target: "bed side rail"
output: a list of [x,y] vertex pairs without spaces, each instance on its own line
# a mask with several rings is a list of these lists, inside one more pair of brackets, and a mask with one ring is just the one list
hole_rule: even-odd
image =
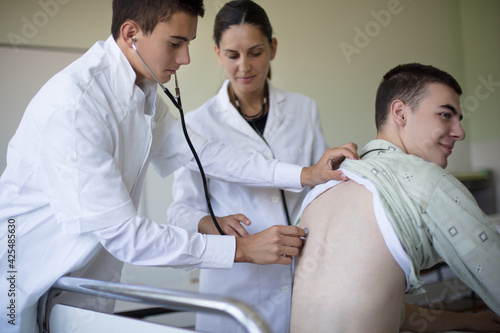
[[216,313],[228,315],[235,320],[250,333],[270,333],[271,331],[263,319],[253,308],[242,302],[225,297],[221,297],[192,292],[166,289],[112,282],[101,281],[81,278],[69,277],[61,277],[54,284],[51,289],[39,302],[38,316],[39,326],[43,332],[49,332],[49,325],[50,311],[53,306],[54,295],[57,290],[64,291],[74,292],[92,296],[102,297],[163,307],[170,309],[185,311],[199,311]]

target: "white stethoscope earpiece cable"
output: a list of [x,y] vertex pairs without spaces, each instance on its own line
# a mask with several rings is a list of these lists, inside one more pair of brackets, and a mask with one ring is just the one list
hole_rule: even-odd
[[[141,61],[145,66],[158,84],[159,84],[162,89],[165,90],[167,89],[158,79],[154,74],[148,65],[147,65],[142,57],[138,51],[135,43],[136,39],[135,35],[132,39],[132,46],[135,51],[139,57]],[[177,80],[175,80],[176,85],[177,87]]]
[[215,226],[221,235],[225,235],[225,234],[220,227],[217,221],[212,208],[205,174],[201,163],[193,145],[189,137],[186,126],[182,106],[180,94],[180,90],[178,86],[178,82],[176,72],[174,76],[176,97],[174,97],[166,87],[159,81],[150,68],[146,63],[138,51],[135,42],[137,40],[134,35],[132,38],[132,46],[135,51],[139,57],[141,61],[148,70],[153,77],[178,110],[180,114],[182,127],[185,138],[192,152],[198,166],[202,179],[204,190],[206,200],[208,209],[213,222]]

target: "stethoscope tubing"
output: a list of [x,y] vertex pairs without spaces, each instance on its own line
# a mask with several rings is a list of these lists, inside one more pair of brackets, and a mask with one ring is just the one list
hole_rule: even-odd
[[207,182],[205,174],[200,160],[192,143],[188,134],[183,111],[180,94],[180,90],[178,86],[177,73],[174,74],[176,98],[171,93],[158,79],[154,74],[150,68],[146,63],[138,51],[135,42],[135,35],[132,40],[132,46],[139,57],[141,61],[148,70],[158,84],[169,98],[174,105],[179,111],[181,120],[182,128],[185,138],[192,153],[194,157],[201,175],[202,180],[204,189],[205,197],[208,209],[212,220],[219,233],[224,236],[225,234],[218,223],[213,211],[210,199],[209,191]]

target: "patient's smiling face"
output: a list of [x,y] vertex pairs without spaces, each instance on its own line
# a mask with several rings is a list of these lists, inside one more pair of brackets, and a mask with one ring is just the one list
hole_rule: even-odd
[[405,114],[406,122],[403,130],[401,136],[407,153],[415,155],[439,165],[444,168],[447,166],[447,158],[451,155],[455,142],[465,139],[465,133],[461,125],[462,113],[460,106],[459,95],[451,88],[445,85],[437,83],[432,83],[427,86],[424,97],[415,109]]

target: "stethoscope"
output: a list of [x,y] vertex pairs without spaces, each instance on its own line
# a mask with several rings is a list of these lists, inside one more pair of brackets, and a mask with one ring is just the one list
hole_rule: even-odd
[[132,38],[132,46],[135,51],[139,57],[141,61],[148,70],[155,80],[172,102],[178,110],[180,114],[181,122],[184,135],[187,142],[192,152],[198,166],[202,179],[204,190],[206,200],[208,209],[213,222],[215,226],[221,235],[225,235],[225,234],[220,227],[216,219],[211,205],[207,183],[205,174],[201,163],[193,145],[189,137],[186,127],[182,106],[180,94],[180,90],[178,86],[177,74],[175,71],[174,75],[175,89],[176,97],[174,97],[168,89],[159,81],[150,68],[146,63],[138,51],[135,43],[137,39],[135,35]]

